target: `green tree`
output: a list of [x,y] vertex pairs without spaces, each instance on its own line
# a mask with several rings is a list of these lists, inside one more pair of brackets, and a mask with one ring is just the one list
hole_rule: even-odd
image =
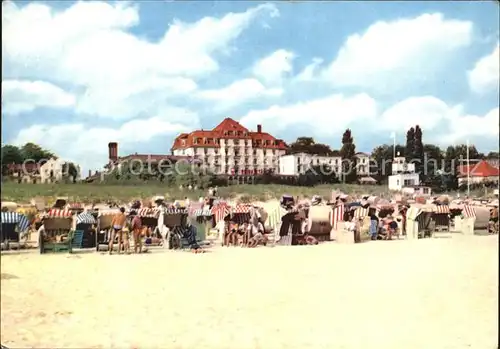
[[[454,158],[458,160],[462,158],[464,160],[468,159],[467,158],[467,145],[465,144],[462,144],[454,146],[448,147],[447,151],[447,157],[449,156],[448,155],[452,155],[453,157]],[[484,154],[480,153],[475,146],[476,145],[469,145],[469,158],[472,160],[476,160],[481,159],[485,157]],[[448,154],[448,149],[451,152]]]
[[422,140],[422,136],[423,136],[421,128],[417,125],[415,128],[415,133],[413,153],[413,158],[416,162],[415,163],[415,168],[416,172],[420,174],[421,181],[425,180],[424,167],[424,148]]
[[290,144],[289,149],[289,154],[301,153],[314,154],[324,156],[332,155],[334,152],[328,145],[320,143],[316,143],[312,137],[298,137],[296,141]]
[[77,166],[74,163],[70,162],[66,162],[63,166],[63,172],[67,177],[71,179],[72,183],[76,183],[76,178],[77,180],[79,170]]
[[342,175],[345,182],[350,183],[354,183],[357,181],[356,164],[356,159],[355,155],[356,153],[356,149],[353,138],[351,130],[347,129],[343,134],[342,139],[342,147],[340,150],[340,155],[342,158]]
[[412,127],[407,131],[406,138],[405,157],[407,162],[409,162],[414,158],[415,142],[415,129]]
[[29,160],[33,160],[34,162],[38,162],[41,160],[47,160],[56,156],[53,153],[49,151],[44,149],[38,145],[30,142],[22,146],[20,150],[24,161]]
[[[383,182],[388,176],[392,174],[393,145],[384,144],[374,148],[371,154],[371,158],[374,160],[370,170],[373,175],[379,182]],[[396,147],[396,155],[398,152],[405,155],[405,146],[397,144]]]
[[425,144],[423,148],[424,148],[424,172],[428,175],[432,175],[436,173],[444,168],[444,158],[443,153],[439,147],[435,145],[431,144]]
[[7,175],[8,173],[8,165],[13,164],[21,164],[24,160],[20,150],[17,146],[7,144],[2,146],[1,151],[2,173],[2,175]]
[[12,145],[6,144],[8,145],[3,145],[1,149],[1,159],[3,164],[13,164],[11,163],[19,164],[23,162],[24,161],[23,156],[19,147]]
[[193,167],[188,164],[183,163],[181,164],[176,165],[175,178],[175,184],[178,186],[182,185],[184,187],[191,185],[193,186],[196,185],[196,177],[199,175],[194,173],[193,168]]
[[492,151],[490,152],[486,155],[487,160],[488,159],[499,159],[500,155],[499,157],[499,152]]

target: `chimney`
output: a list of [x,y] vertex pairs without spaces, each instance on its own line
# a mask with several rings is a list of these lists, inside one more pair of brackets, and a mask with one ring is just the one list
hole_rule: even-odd
[[263,125],[259,124],[257,126],[257,131],[258,133],[262,133],[262,126]]
[[88,177],[91,177],[92,173],[92,172],[90,169],[88,172]]
[[115,162],[118,158],[117,154],[117,150],[118,144],[115,142],[110,142],[108,145],[109,154],[109,158],[110,162]]

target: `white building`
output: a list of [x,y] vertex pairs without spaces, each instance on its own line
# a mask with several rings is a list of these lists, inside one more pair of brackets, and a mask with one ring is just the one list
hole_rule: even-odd
[[[41,183],[50,183],[59,182],[63,180],[65,175],[66,175],[64,166],[67,162],[59,158],[51,158],[42,165],[40,167],[40,171]],[[75,165],[78,174],[76,180],[80,180],[80,169],[78,165]]]
[[355,156],[356,156],[356,167],[357,175],[360,176],[369,176],[370,174],[370,155],[366,153],[361,152],[357,152]]
[[410,163],[406,163],[406,159],[404,157],[400,157],[398,152],[398,156],[394,158],[392,165],[392,175],[388,177],[388,184],[389,190],[401,191],[403,187],[410,187],[420,185],[419,174],[415,172],[415,165]]
[[327,166],[337,174],[340,174],[342,161],[341,156],[321,156],[304,153],[295,153],[297,154],[284,155],[279,158],[279,175],[297,176],[304,173],[310,168],[323,165]]
[[279,167],[278,158],[286,153],[287,146],[283,140],[277,139],[268,133],[262,131],[262,126],[257,124],[257,132],[250,131],[231,118],[225,118],[218,126],[211,130],[197,130],[190,133],[184,133],[177,136],[172,147],[173,155],[195,157],[200,160],[205,167],[217,174],[240,175],[250,175],[263,173],[264,170],[270,170],[277,173]]

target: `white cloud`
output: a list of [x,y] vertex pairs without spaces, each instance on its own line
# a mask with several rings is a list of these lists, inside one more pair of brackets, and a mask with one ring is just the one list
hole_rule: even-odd
[[[299,129],[307,130],[306,134],[316,137],[321,137],[337,135],[349,127],[353,129],[357,140],[362,139],[365,144],[367,138],[370,142],[376,144],[382,139],[389,139],[390,132],[395,132],[399,141],[404,143],[407,130],[411,127],[418,125],[423,129],[425,142],[437,144],[445,146],[456,143],[463,144],[468,138],[473,142],[484,142],[494,144],[498,142],[499,132],[499,109],[495,108],[483,116],[466,114],[462,105],[451,106],[434,96],[418,96],[405,99],[387,108],[379,114],[376,100],[365,94],[352,95],[354,96],[334,95],[291,105],[279,106],[273,106],[267,109],[251,111],[241,119],[242,123],[249,127],[263,123],[270,132],[282,133]],[[336,141],[330,143],[334,146],[338,145]]]
[[307,65],[295,78],[296,81],[312,81],[314,80],[319,67],[324,61],[322,58],[314,58],[311,64]]
[[[21,130],[11,144],[23,144],[27,142],[33,142],[53,152],[65,160],[76,161],[84,170],[101,168],[107,162],[107,144],[111,141],[119,142],[119,148],[132,144],[145,143],[159,136],[172,136],[182,132],[188,131],[199,125],[198,115],[190,111],[178,108],[172,108],[164,114],[144,119],[133,119],[117,127],[109,127],[89,126],[82,123],[70,123],[54,125],[46,124],[36,124]],[[170,149],[164,149],[161,153],[168,154]],[[172,120],[183,120],[177,122]]]
[[[127,3],[79,2],[62,11],[56,11],[44,4],[32,3],[19,8],[11,2],[3,3],[2,17],[2,51],[4,60],[10,71],[26,76],[35,76],[42,80],[50,78],[61,82],[74,84],[86,89],[85,99],[79,106],[79,111],[113,118],[131,117],[141,111],[160,109],[169,103],[167,99],[173,96],[167,94],[157,98],[151,98],[151,93],[165,91],[165,85],[169,86],[172,77],[179,78],[198,77],[215,71],[220,68],[213,55],[226,51],[247,27],[262,13],[274,17],[280,14],[274,4],[259,5],[240,13],[229,13],[220,18],[206,17],[194,23],[187,23],[177,20],[173,22],[159,41],[153,42],[135,36],[128,31],[139,23],[138,6]],[[193,90],[194,82],[186,82],[192,86],[180,91],[189,92]]]
[[410,97],[398,103],[384,111],[376,124],[372,129],[377,129],[391,131],[396,131],[397,134],[402,135],[411,127],[419,125],[424,132],[425,142],[430,142],[442,145],[446,145],[458,143],[461,144],[465,143],[468,138],[472,140],[489,140],[493,143],[498,142],[499,131],[498,127],[499,121],[499,109],[495,108],[483,116],[473,115],[468,115],[464,110],[462,105],[451,106],[436,97],[430,96],[424,96],[422,97]]
[[75,102],[75,97],[71,94],[66,92],[62,89],[50,83],[42,81],[10,80],[4,80],[2,83],[2,95],[3,113],[8,114],[17,115],[23,113],[32,111],[38,107],[43,107],[62,108],[74,106]]
[[283,131],[292,126],[299,126],[307,129],[307,133],[314,133],[317,135],[332,135],[344,131],[352,122],[361,121],[370,121],[377,115],[377,104],[375,100],[366,94],[359,94],[349,97],[338,94],[327,97],[285,106],[274,105],[267,109],[249,111],[241,120],[244,125],[251,127],[257,124],[264,124],[269,125],[270,132],[276,132]]
[[151,115],[156,113],[165,108],[169,108],[162,101],[184,95],[196,91],[198,87],[193,80],[181,77],[154,78],[146,80],[138,81],[134,84],[130,84],[114,85],[114,82],[88,87],[86,91],[79,99],[76,108],[76,112],[94,115],[102,115],[117,119],[131,118],[142,113]]
[[443,101],[433,96],[422,96],[420,97],[411,97],[397,103],[383,112],[376,128],[383,130],[394,131],[401,133],[418,124],[423,130],[430,130],[436,127],[445,119],[459,118],[462,112],[461,106],[454,107],[450,107]]
[[293,71],[293,62],[295,55],[293,52],[281,49],[274,52],[266,57],[255,63],[253,69],[253,74],[257,77],[271,85],[280,85],[284,77],[285,77]]
[[364,33],[350,35],[340,49],[336,58],[322,73],[323,77],[333,84],[345,86],[374,86],[381,87],[390,83],[406,83],[411,79],[422,78],[445,63],[447,57],[457,49],[468,46],[471,42],[473,29],[473,23],[468,21],[445,19],[442,14],[426,14],[410,19],[399,19],[391,22],[379,21],[370,26]]
[[472,70],[468,72],[469,83],[471,90],[477,93],[484,93],[489,91],[498,95],[499,91],[500,63],[500,46],[497,44],[492,53],[478,60]]
[[198,97],[205,100],[215,102],[215,110],[222,112],[240,104],[248,101],[266,97],[277,97],[282,95],[283,90],[279,88],[267,88],[261,83],[258,80],[249,78],[237,81],[223,88],[219,89],[206,90],[198,92]]
[[500,111],[498,107],[493,109],[483,116],[471,115],[464,115],[456,119],[450,119],[450,133],[444,135],[444,142],[453,143],[459,143],[463,144],[467,139],[476,140],[480,140],[484,139],[491,140],[498,146],[499,132],[499,115]]

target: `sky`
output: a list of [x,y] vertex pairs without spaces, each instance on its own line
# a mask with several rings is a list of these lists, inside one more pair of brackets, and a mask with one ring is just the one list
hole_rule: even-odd
[[391,133],[395,132],[398,143],[404,143],[407,129],[418,124],[423,130],[424,142],[444,146],[464,143],[468,140],[482,151],[499,150],[499,4],[492,1],[316,2],[199,1],[83,2],[29,2],[2,2],[2,144],[38,143],[66,160],[78,163],[86,170],[100,169],[107,161],[107,143],[117,141],[120,156],[134,153],[169,154],[175,135],[197,129],[211,129],[228,116],[255,130],[260,123],[264,130],[291,143],[297,136],[310,136],[339,149],[343,130],[351,128],[358,151],[370,152],[376,145],[392,143]]

